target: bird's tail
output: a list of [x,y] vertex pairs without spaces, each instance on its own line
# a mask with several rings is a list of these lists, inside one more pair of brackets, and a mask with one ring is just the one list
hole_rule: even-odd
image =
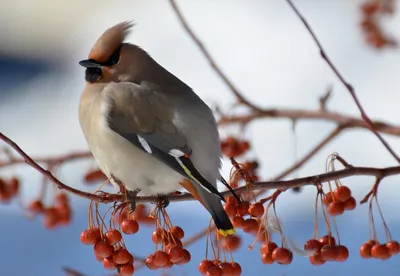
[[226,236],[230,235],[235,234],[235,230],[230,219],[226,213],[219,197],[196,185],[195,186],[199,196],[202,200],[205,207],[211,215],[214,221],[216,227],[221,235]]

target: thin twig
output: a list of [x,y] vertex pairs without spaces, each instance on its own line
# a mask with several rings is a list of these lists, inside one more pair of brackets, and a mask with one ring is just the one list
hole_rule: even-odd
[[[54,166],[59,165],[65,162],[93,157],[92,153],[91,152],[86,150],[87,151],[82,151],[74,152],[59,156],[51,157],[44,157],[32,158],[38,163],[43,163]],[[15,158],[13,157],[11,158],[5,162],[0,161],[0,168],[4,167],[18,164],[25,163],[25,159]]]
[[[299,120],[303,119],[312,120],[324,120],[346,125],[347,128],[359,128],[368,129],[368,125],[364,120],[354,117],[335,112],[324,110],[285,109],[281,108],[278,109],[272,108],[270,109],[266,109],[261,112],[252,112],[242,115],[226,116],[222,116],[218,122],[220,126],[237,123],[240,124],[245,124],[257,119],[274,118],[283,118]],[[380,121],[374,121],[375,128],[379,132],[396,136],[400,136],[400,126],[393,125]]]
[[66,274],[66,276],[85,276],[85,275],[74,269],[67,267],[62,267],[62,269]]
[[348,91],[356,104],[364,121],[367,123],[368,127],[376,136],[380,140],[384,146],[400,164],[400,159],[394,151],[386,141],[380,134],[376,129],[375,125],[367,115],[359,100],[357,95],[352,85],[346,81],[340,72],[333,63],[328,56],[319,40],[309,24],[291,0],[286,0],[293,10],[303,23],[307,30],[310,34],[319,49],[320,53],[322,57],[326,62],[338,78],[341,81]]
[[313,148],[294,164],[278,175],[274,177],[274,180],[279,180],[283,178],[289,174],[295,171],[305,164],[308,161],[326,145],[339,135],[346,127],[345,126],[341,126],[339,125],[321,141]]
[[209,63],[210,65],[221,79],[229,88],[234,94],[240,102],[248,106],[252,109],[257,111],[261,111],[261,109],[246,99],[236,86],[228,78],[222,71],[211,56],[210,54],[201,41],[194,33],[189,26],[187,22],[179,8],[174,0],[169,0],[170,4],[178,18],[183,27],[190,37],[197,46]]

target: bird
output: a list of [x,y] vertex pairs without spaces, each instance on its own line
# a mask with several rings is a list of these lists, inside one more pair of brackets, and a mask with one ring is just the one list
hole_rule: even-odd
[[[131,21],[124,21],[105,30],[91,48],[88,58],[78,63],[85,68],[85,77],[86,83],[79,102],[79,122],[86,141],[99,167],[117,189],[121,183],[133,198],[139,193],[143,195],[164,196],[181,188],[183,180],[189,181],[189,192],[197,198],[209,212],[219,233],[224,236],[235,234],[235,230],[221,202],[226,200],[217,189],[217,181],[221,181],[225,186],[230,187],[220,174],[221,162],[220,139],[216,121],[211,109],[190,87],[159,64],[142,48],[126,41],[135,23]],[[230,189],[234,196],[239,197]]]

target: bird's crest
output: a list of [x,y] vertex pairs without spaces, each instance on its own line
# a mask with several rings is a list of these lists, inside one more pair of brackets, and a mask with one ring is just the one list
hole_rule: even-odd
[[114,51],[124,42],[126,38],[129,34],[131,29],[135,24],[131,21],[126,21],[118,24],[106,30],[98,39],[92,48],[89,54],[89,58],[99,62],[103,62],[107,60]]

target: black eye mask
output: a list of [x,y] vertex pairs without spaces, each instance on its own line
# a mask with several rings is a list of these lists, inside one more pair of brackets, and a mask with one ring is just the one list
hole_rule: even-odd
[[121,46],[117,48],[111,55],[108,60],[102,63],[98,63],[100,64],[107,67],[110,67],[118,63],[120,58],[120,54]]
[[110,56],[107,61],[103,62],[99,62],[95,60],[91,59],[85,60],[80,61],[79,64],[84,67],[89,68],[98,68],[102,66],[106,67],[110,67],[118,63],[120,58],[120,56],[121,46],[119,47],[110,55]]

